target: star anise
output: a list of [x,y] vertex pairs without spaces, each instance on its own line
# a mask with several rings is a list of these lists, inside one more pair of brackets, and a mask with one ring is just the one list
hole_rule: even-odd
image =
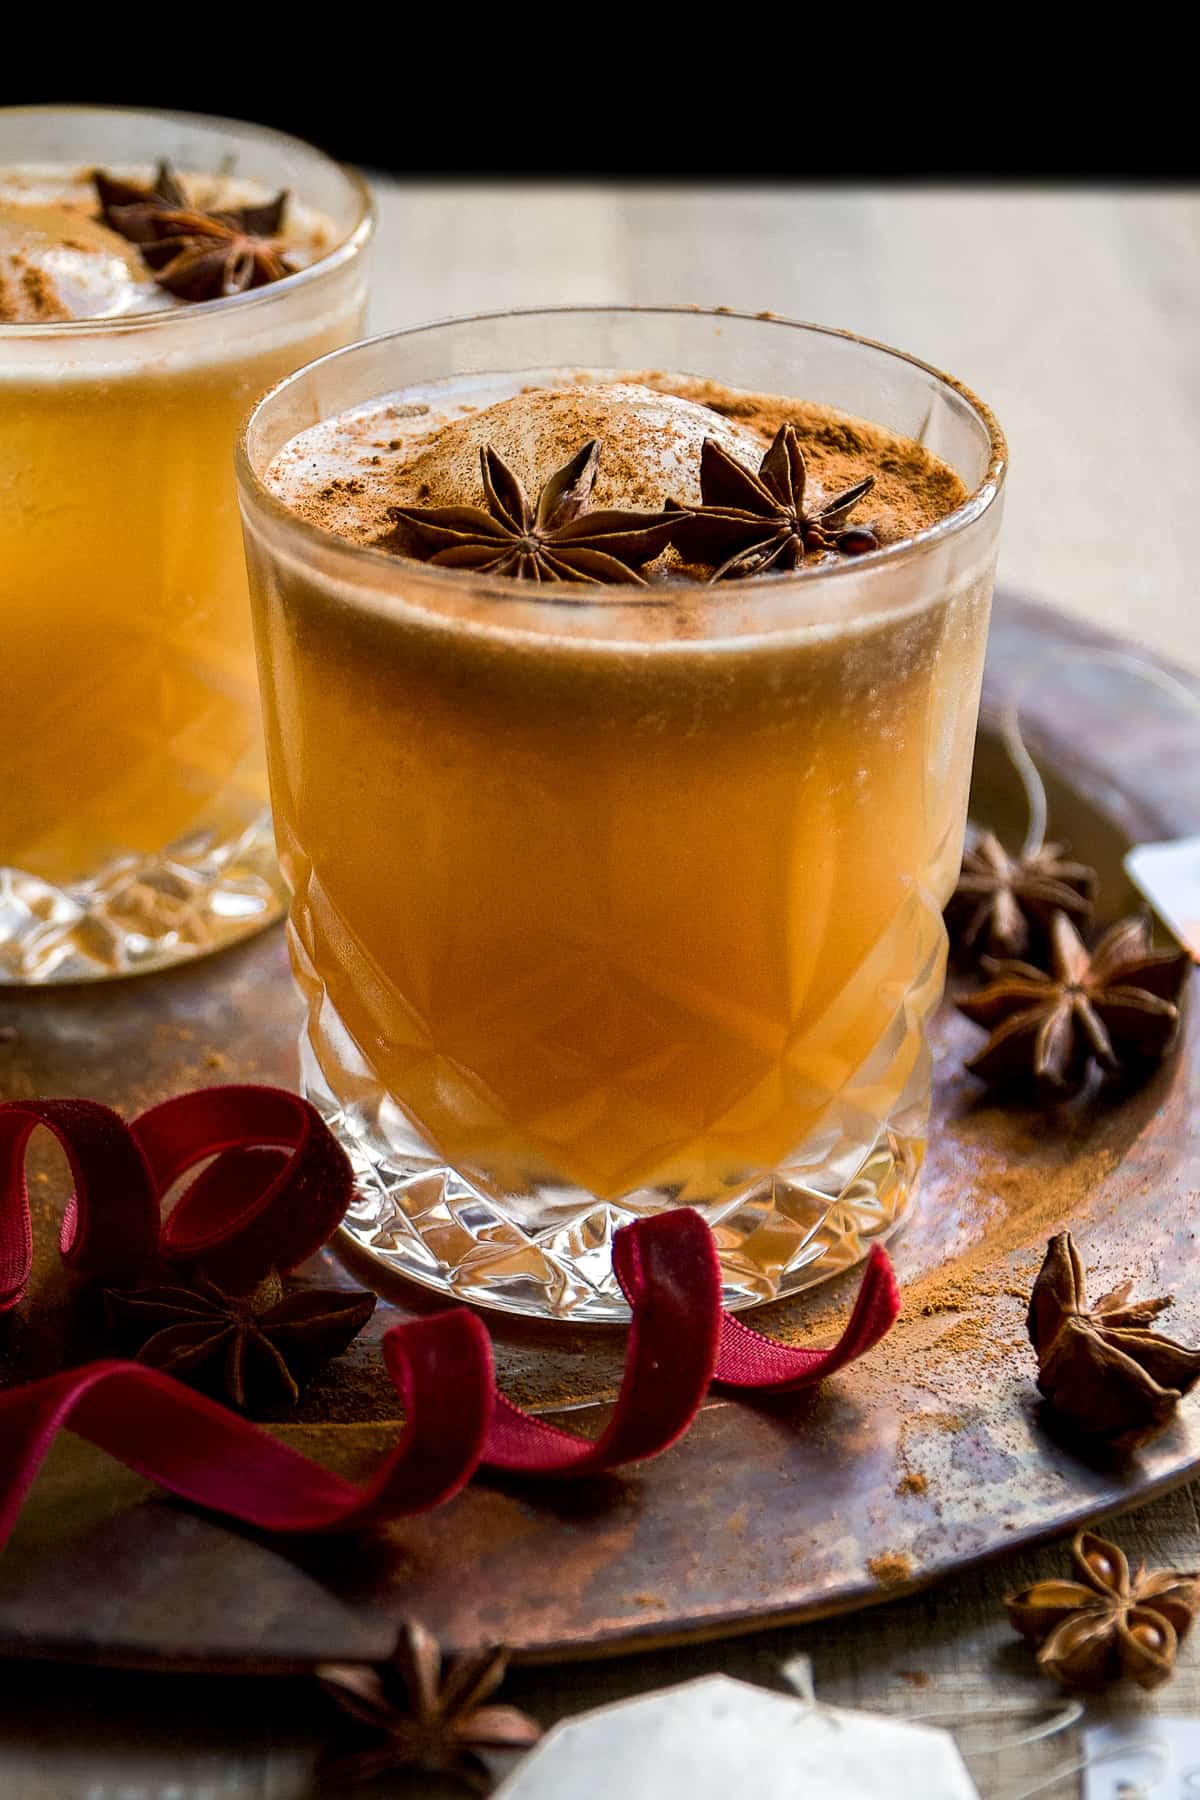
[[103,224],[134,241],[139,241],[137,234],[142,221],[134,217],[133,209],[137,208],[146,213],[154,210],[187,208],[188,202],[186,194],[169,163],[164,160],[158,164],[153,182],[149,185],[122,180],[101,169],[94,169],[90,175],[99,200]]
[[1149,1572],[1141,1562],[1133,1574],[1121,1549],[1093,1533],[1079,1532],[1072,1543],[1072,1557],[1080,1580],[1050,1579],[1006,1598],[1005,1605],[1014,1628],[1038,1647],[1038,1667],[1067,1686],[1096,1687],[1124,1677],[1149,1690],[1168,1680],[1174,1671],[1178,1646],[1190,1629],[1200,1602],[1200,1579],[1193,1573],[1170,1570]]
[[1130,1302],[1131,1280],[1099,1299],[1092,1307],[1087,1306],[1083,1266],[1069,1232],[1053,1237],[1031,1295],[1026,1327],[1038,1358],[1038,1388],[1075,1432],[1121,1451],[1137,1449],[1159,1435],[1174,1418],[1179,1401],[1200,1380],[1200,1351],[1153,1333],[1151,1322],[1172,1303],[1173,1296]]
[[945,911],[946,927],[956,948],[966,959],[982,954],[1005,958],[1025,958],[1036,933],[1043,937],[1052,912],[1060,910],[1081,923],[1091,918],[1096,888],[1096,873],[1088,866],[1064,860],[1061,846],[1047,843],[1034,852],[1011,857],[994,833],[986,831],[965,855],[957,887]]
[[789,422],[781,426],[755,474],[710,437],[702,443],[700,479],[703,505],[679,511],[685,515],[675,539],[681,554],[689,561],[716,565],[711,582],[798,568],[807,553],[833,549],[856,555],[879,547],[873,532],[863,527],[844,529],[848,514],[875,485],[872,475],[810,512],[805,507],[807,466],[795,427]]
[[322,1775],[332,1787],[353,1787],[392,1770],[408,1768],[454,1775],[478,1792],[489,1792],[492,1780],[483,1753],[490,1750],[525,1750],[542,1736],[538,1723],[511,1706],[484,1704],[503,1680],[508,1654],[499,1648],[454,1658],[443,1672],[441,1650],[432,1635],[415,1621],[403,1626],[392,1662],[378,1669],[349,1665],[319,1665],[317,1675],[328,1694],[349,1715],[376,1735],[378,1742],[359,1751],[323,1762]]
[[288,198],[286,190],[263,203],[208,212],[191,205],[179,181],[167,163],[160,163],[151,188],[125,182],[99,170],[92,172],[104,223],[136,244],[159,286],[185,300],[195,302],[224,297],[276,281],[291,273],[278,244]]
[[195,1385],[221,1385],[226,1398],[240,1409],[296,1404],[302,1381],[323,1363],[344,1351],[373,1313],[376,1296],[360,1290],[298,1289],[288,1294],[274,1272],[249,1294],[232,1296],[200,1274],[179,1285],[160,1285],[106,1293],[106,1314],[111,1330],[140,1343],[136,1359]]
[[1110,928],[1090,955],[1066,913],[1052,913],[1048,931],[1052,967],[1049,973],[1023,962],[983,959],[989,985],[957,1002],[961,1012],[991,1033],[985,1046],[966,1066],[992,1084],[1032,1083],[1046,1095],[1062,1098],[1080,1089],[1094,1060],[1106,1072],[1143,1067],[1162,1058],[1174,1044],[1179,1024],[1178,1001],[1191,963],[1186,951],[1152,949],[1148,922],[1135,915]]
[[679,523],[678,514],[613,510],[587,511],[601,456],[601,440],[591,440],[548,479],[531,507],[522,485],[490,444],[479,451],[486,510],[461,504],[434,508],[396,507],[393,518],[409,527],[431,564],[530,580],[599,583],[643,583],[636,571],[667,547]]

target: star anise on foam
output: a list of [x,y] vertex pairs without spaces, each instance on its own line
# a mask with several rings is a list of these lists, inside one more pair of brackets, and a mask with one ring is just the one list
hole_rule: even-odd
[[990,980],[981,990],[958,1001],[959,1010],[990,1033],[987,1043],[966,1066],[985,1081],[1000,1085],[1031,1084],[1048,1097],[1065,1097],[1081,1089],[1093,1061],[1106,1071],[1136,1070],[1161,1059],[1171,1049],[1179,1030],[1179,998],[1191,964],[1186,951],[1152,949],[1147,920],[1134,915],[1107,930],[1090,955],[1066,913],[1056,911],[1049,920],[1050,973],[1020,961],[982,961]]
[[1060,910],[1081,923],[1091,919],[1097,880],[1091,867],[1063,859],[1062,846],[1046,843],[1033,852],[1011,857],[994,833],[986,831],[964,856],[957,887],[945,911],[947,929],[957,951],[966,959],[982,954],[1005,958],[1021,958],[1027,955],[1035,934],[1043,937],[1052,912]]
[[154,210],[187,208],[188,202],[186,193],[169,163],[164,160],[158,163],[153,182],[149,185],[127,181],[98,168],[91,171],[91,179],[96,191],[104,224],[135,242],[140,241],[136,235],[143,222],[134,217],[133,209],[138,208],[147,213]]
[[1156,1334],[1150,1327],[1159,1314],[1173,1303],[1173,1295],[1131,1302],[1132,1279],[1087,1306],[1084,1270],[1071,1235],[1065,1231],[1052,1238],[1031,1295],[1026,1328],[1038,1358],[1038,1388],[1074,1432],[1120,1451],[1136,1450],[1160,1434],[1174,1418],[1180,1400],[1200,1379],[1200,1351]]
[[323,1763],[321,1774],[330,1787],[354,1787],[386,1772],[407,1768],[453,1775],[480,1793],[490,1791],[491,1779],[484,1752],[529,1749],[543,1734],[535,1721],[513,1707],[486,1703],[504,1678],[508,1653],[498,1648],[456,1657],[443,1669],[441,1650],[432,1635],[415,1621],[403,1626],[392,1662],[379,1669],[350,1665],[321,1665],[316,1671],[323,1688],[341,1708],[376,1736],[377,1743]]
[[710,582],[798,568],[807,553],[835,549],[847,554],[861,554],[879,547],[875,534],[865,527],[845,528],[848,514],[874,487],[873,475],[810,511],[806,509],[807,465],[795,428],[789,421],[780,427],[756,474],[744,466],[714,439],[706,438],[701,449],[701,507],[676,510],[685,515],[675,538],[680,553],[687,561],[716,565]]
[[286,190],[263,203],[208,212],[192,206],[169,164],[160,162],[152,187],[128,183],[99,170],[92,172],[104,223],[135,244],[159,286],[189,303],[217,299],[274,282],[292,273],[280,249],[279,238],[288,199]]
[[302,1382],[322,1364],[345,1350],[370,1317],[375,1307],[375,1295],[359,1290],[297,1289],[286,1294],[279,1276],[272,1272],[250,1293],[232,1296],[201,1274],[176,1285],[156,1285],[105,1293],[107,1324],[117,1335],[140,1343],[136,1359],[193,1385],[222,1388],[224,1397],[242,1411],[297,1403]]
[[636,571],[666,548],[678,526],[678,514],[588,509],[600,461],[602,441],[592,439],[547,479],[532,506],[521,483],[490,444],[479,451],[486,510],[462,504],[431,508],[395,507],[391,516],[410,529],[431,564],[542,582],[645,583]]
[[1048,1579],[1004,1600],[1013,1628],[1036,1645],[1038,1667],[1067,1686],[1096,1687],[1124,1677],[1147,1689],[1159,1686],[1173,1675],[1179,1643],[1187,1636],[1200,1603],[1200,1579],[1193,1573],[1170,1570],[1149,1572],[1141,1562],[1133,1573],[1122,1550],[1092,1532],[1080,1532],[1073,1541],[1072,1556],[1079,1580]]

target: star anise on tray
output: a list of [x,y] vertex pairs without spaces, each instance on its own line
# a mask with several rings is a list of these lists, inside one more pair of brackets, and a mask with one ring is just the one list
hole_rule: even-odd
[[287,1293],[274,1272],[247,1295],[231,1295],[200,1274],[176,1285],[156,1285],[105,1294],[108,1327],[118,1336],[140,1343],[136,1359],[193,1385],[221,1388],[224,1397],[242,1411],[297,1403],[302,1382],[322,1364],[345,1350],[373,1313],[376,1296],[360,1290],[300,1289]]
[[191,205],[179,181],[167,163],[161,163],[152,188],[124,182],[98,169],[93,175],[104,223],[136,245],[159,286],[186,301],[197,302],[220,298],[274,282],[293,272],[283,256],[278,240],[289,196],[283,191],[263,203],[208,212]]
[[1091,1308],[1086,1302],[1084,1269],[1071,1235],[1065,1231],[1052,1238],[1031,1295],[1026,1327],[1038,1359],[1038,1388],[1075,1433],[1121,1451],[1136,1450],[1160,1434],[1174,1418],[1179,1401],[1200,1380],[1200,1351],[1158,1335],[1150,1328],[1154,1319],[1173,1302],[1172,1295],[1131,1302],[1132,1280],[1101,1297]]
[[1064,859],[1061,845],[1045,843],[1036,851],[1011,857],[993,832],[987,830],[965,854],[957,887],[945,911],[946,923],[954,947],[966,960],[982,954],[1004,958],[1025,958],[1035,934],[1043,935],[1052,912],[1061,911],[1082,924],[1091,918],[1096,890],[1096,874],[1090,867]]
[[875,485],[872,475],[812,511],[806,510],[807,465],[795,427],[789,422],[781,426],[756,473],[747,468],[711,437],[702,445],[700,477],[702,506],[678,511],[685,514],[675,539],[681,555],[688,561],[715,565],[711,582],[798,568],[807,553],[833,549],[856,555],[879,547],[874,534],[866,527],[845,528],[848,515]]
[[1070,919],[1062,911],[1051,914],[1048,930],[1051,970],[1047,972],[1020,961],[984,959],[989,984],[958,1002],[959,1010],[990,1033],[987,1043],[966,1067],[989,1083],[1032,1085],[1048,1097],[1065,1097],[1081,1089],[1093,1061],[1107,1072],[1139,1069],[1161,1059],[1173,1046],[1179,1027],[1179,998],[1191,964],[1184,950],[1154,950],[1145,918],[1129,917],[1106,931],[1090,955]]
[[1130,1679],[1146,1690],[1160,1685],[1173,1675],[1178,1646],[1190,1629],[1200,1602],[1200,1579],[1193,1573],[1170,1570],[1149,1572],[1142,1563],[1132,1574],[1122,1550],[1092,1532],[1080,1532],[1073,1541],[1072,1555],[1079,1580],[1048,1579],[1004,1600],[1013,1628],[1036,1645],[1038,1668],[1068,1686],[1097,1687],[1119,1679]]
[[503,1679],[508,1659],[505,1650],[493,1649],[456,1657],[443,1669],[441,1650],[432,1635],[416,1622],[403,1626],[393,1660],[381,1669],[350,1665],[322,1665],[316,1670],[323,1687],[340,1708],[377,1736],[374,1745],[323,1762],[321,1774],[330,1787],[354,1787],[386,1772],[406,1768],[453,1775],[477,1791],[488,1792],[492,1783],[484,1752],[527,1749],[543,1735],[535,1721],[511,1706],[486,1704]]
[[547,479],[532,506],[521,483],[490,444],[480,450],[480,463],[486,509],[462,504],[432,508],[396,507],[392,517],[408,527],[431,564],[542,582],[645,583],[636,571],[667,547],[678,525],[678,515],[618,510],[588,511],[600,460],[602,441],[592,439]]

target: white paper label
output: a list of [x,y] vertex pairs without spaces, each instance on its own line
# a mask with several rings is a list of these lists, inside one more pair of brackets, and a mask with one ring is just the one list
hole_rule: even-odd
[[952,1738],[946,1731],[873,1714],[817,1705],[718,1675],[601,1708],[555,1726],[496,1792],[494,1800],[733,1800],[746,1796],[780,1800],[980,1800]]
[[1138,845],[1126,855],[1125,864],[1129,876],[1154,909],[1196,961],[1200,962],[1200,837]]

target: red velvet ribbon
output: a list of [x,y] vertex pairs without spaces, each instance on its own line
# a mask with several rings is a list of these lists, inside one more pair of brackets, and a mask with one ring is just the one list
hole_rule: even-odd
[[[68,1157],[74,1183],[59,1239],[67,1265],[110,1284],[131,1281],[160,1264],[200,1263],[213,1279],[245,1292],[273,1268],[290,1271],[321,1247],[338,1227],[354,1193],[349,1161],[312,1106],[292,1093],[266,1086],[228,1086],[189,1093],[154,1106],[127,1125],[111,1108],[86,1100],[37,1100],[0,1103],[0,1311],[9,1310],[22,1299],[31,1270],[32,1244],[24,1163],[29,1137],[39,1124],[51,1129]],[[186,1173],[209,1158],[216,1158],[183,1193],[165,1224],[160,1224],[161,1200]]]
[[[535,1477],[583,1476],[658,1454],[688,1430],[713,1379],[739,1389],[785,1391],[815,1383],[873,1347],[891,1328],[900,1306],[887,1254],[873,1249],[847,1328],[829,1351],[779,1345],[722,1311],[720,1266],[712,1233],[696,1213],[684,1208],[636,1221],[614,1239],[614,1269],[631,1308],[624,1377],[608,1425],[592,1442],[513,1406],[495,1387],[490,1339],[481,1319],[463,1307],[396,1325],[383,1338],[383,1353],[407,1420],[394,1447],[365,1487],[347,1483],[217,1403],[136,1361],[103,1360],[0,1394],[0,1546],[8,1537],[32,1481],[59,1430],[70,1427],[161,1487],[193,1503],[274,1533],[345,1531],[436,1506],[456,1493],[482,1465]],[[353,1185],[348,1160],[313,1109],[295,1096],[272,1088],[228,1087],[191,1093],[152,1109],[128,1126],[111,1110],[85,1100],[0,1103],[0,1304],[14,1306],[29,1279],[31,1241],[23,1161],[35,1125],[48,1125],[67,1152],[76,1186],[62,1231],[62,1254],[74,1268],[106,1280],[131,1280],[163,1260],[200,1262],[209,1273],[254,1278],[270,1264],[292,1269],[331,1235],[348,1206]],[[180,1199],[165,1226],[160,1225],[161,1199],[197,1163],[216,1156]]]

